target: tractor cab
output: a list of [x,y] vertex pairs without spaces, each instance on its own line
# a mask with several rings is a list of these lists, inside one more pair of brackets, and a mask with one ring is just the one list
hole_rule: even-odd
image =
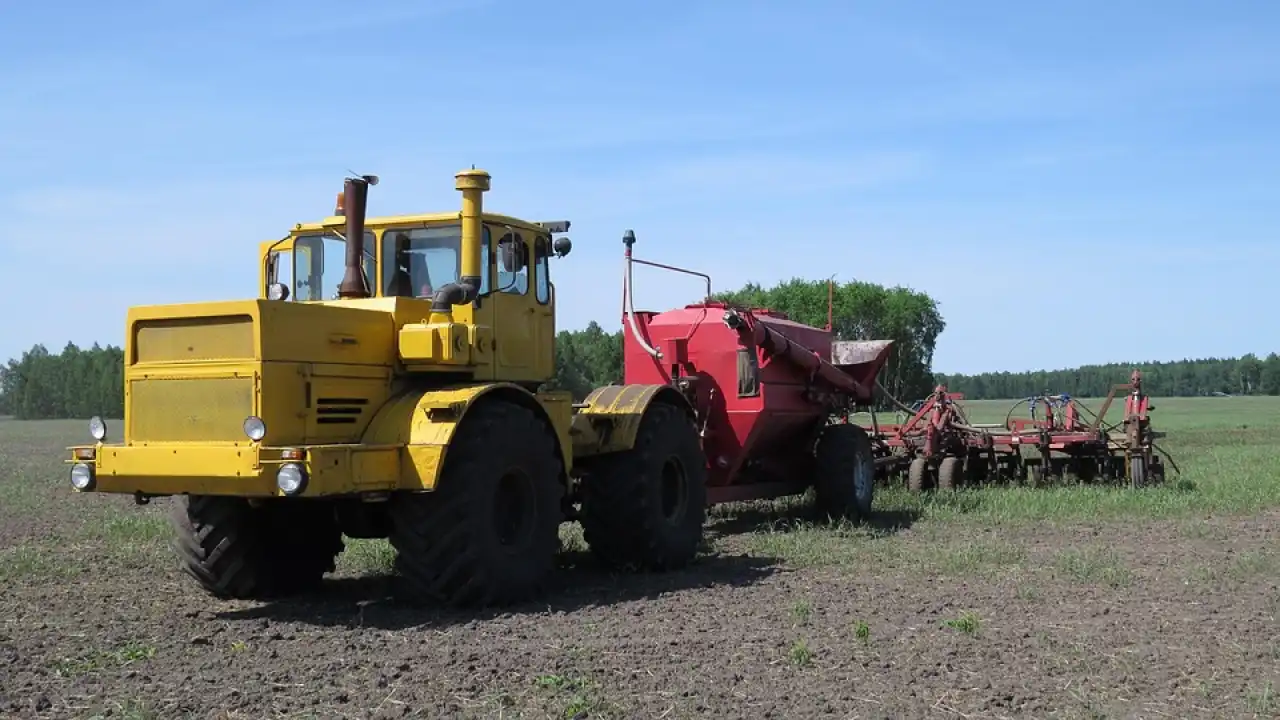
[[[494,357],[477,370],[476,379],[502,379],[532,385],[554,375],[554,290],[550,275],[550,258],[569,254],[568,221],[534,222],[483,211],[479,204],[469,206],[465,193],[461,211],[364,218],[363,198],[354,203],[340,194],[334,214],[318,222],[297,224],[285,238],[260,244],[260,298],[272,301],[342,305],[389,311],[399,326],[425,322],[443,310],[440,320],[454,325],[468,337],[489,337]],[[474,238],[463,231],[471,216],[478,220]],[[346,236],[357,231],[363,239],[350,248]],[[400,337],[402,359],[415,356]]]
[[[362,251],[364,281],[370,297],[400,297],[430,300],[438,289],[460,281],[462,265],[462,235],[457,213],[445,214],[368,218]],[[325,302],[339,300],[347,244],[342,235],[342,217],[338,215],[315,224],[299,224],[288,237],[260,244],[261,269],[260,298],[300,302]],[[552,237],[568,231],[569,221],[531,223],[488,213],[484,214],[479,298],[496,292],[527,296],[532,283],[537,303],[545,305],[551,302],[550,257],[565,257],[572,247],[568,237]]]

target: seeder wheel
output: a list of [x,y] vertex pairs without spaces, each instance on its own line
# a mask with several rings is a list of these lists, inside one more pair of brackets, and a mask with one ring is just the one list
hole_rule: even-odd
[[1129,474],[1131,487],[1136,489],[1147,485],[1147,470],[1145,460],[1142,456],[1135,456],[1129,459]]
[[963,478],[963,466],[960,458],[948,456],[942,459],[937,470],[937,486],[940,491],[953,491],[961,485]]
[[928,461],[922,457],[914,457],[911,462],[908,471],[908,488],[914,492],[920,492],[933,489],[933,478],[928,465]]
[[818,512],[830,519],[842,517],[857,521],[871,514],[875,480],[875,463],[869,437],[861,427],[851,424],[825,426],[815,448],[816,461],[815,496]]

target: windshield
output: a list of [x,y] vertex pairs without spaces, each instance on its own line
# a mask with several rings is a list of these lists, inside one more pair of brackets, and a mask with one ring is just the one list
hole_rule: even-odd
[[437,289],[459,280],[461,231],[458,225],[408,229],[391,229],[384,231],[382,241],[383,273],[384,295],[421,298],[431,297]]
[[[275,252],[271,282],[285,284],[290,290],[289,299],[302,302],[337,299],[339,286],[345,273],[346,243],[334,233],[300,235],[295,239],[293,253],[287,250]],[[375,240],[372,232],[365,232],[364,274],[370,289],[374,289],[371,280],[374,276],[375,262],[372,252]]]

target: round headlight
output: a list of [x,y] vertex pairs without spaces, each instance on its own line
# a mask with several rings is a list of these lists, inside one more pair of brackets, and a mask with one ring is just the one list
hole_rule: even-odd
[[286,463],[277,471],[277,486],[285,495],[296,495],[302,492],[306,484],[306,474],[301,465],[294,463]]
[[98,416],[94,416],[90,418],[88,425],[90,434],[95,440],[100,442],[105,439],[107,430],[104,420]]
[[265,437],[266,431],[265,423],[262,419],[255,416],[250,416],[244,421],[243,430],[246,436],[251,440],[256,442],[261,440]]
[[70,479],[71,483],[76,490],[82,491],[86,491],[92,488],[94,484],[94,474],[92,468],[85,464],[81,463],[77,463],[72,466],[70,473]]

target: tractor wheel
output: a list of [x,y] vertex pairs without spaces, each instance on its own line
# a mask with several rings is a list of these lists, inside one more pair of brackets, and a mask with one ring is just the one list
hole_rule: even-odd
[[181,496],[172,503],[171,519],[176,531],[175,544],[185,572],[196,580],[205,590],[218,597],[244,599],[289,595],[318,588],[325,574],[335,569],[335,558],[345,547],[330,503],[310,500],[269,500],[256,509],[244,498],[216,496]]
[[550,428],[528,408],[500,402],[484,402],[467,412],[450,445],[435,491],[397,494],[390,503],[391,543],[396,551],[395,565],[401,597],[413,603],[437,602],[454,607],[500,606],[531,599],[542,592],[550,575],[560,546],[558,529],[562,518],[562,461]]
[[963,477],[963,466],[959,457],[947,456],[942,459],[937,469],[937,488],[942,491],[952,491],[960,487]]
[[861,427],[851,424],[827,425],[820,434],[815,451],[816,458],[815,503],[818,512],[827,519],[846,518],[857,521],[870,516],[874,493],[875,479],[875,462],[869,437]]
[[921,492],[931,489],[933,484],[929,469],[927,459],[920,457],[912,458],[908,471],[908,489],[914,492]]
[[633,449],[599,458],[581,482],[581,523],[585,540],[593,554],[607,565],[638,570],[673,570],[687,565],[697,554],[706,515],[706,461],[696,427],[679,407],[659,402],[649,407],[642,418]]

